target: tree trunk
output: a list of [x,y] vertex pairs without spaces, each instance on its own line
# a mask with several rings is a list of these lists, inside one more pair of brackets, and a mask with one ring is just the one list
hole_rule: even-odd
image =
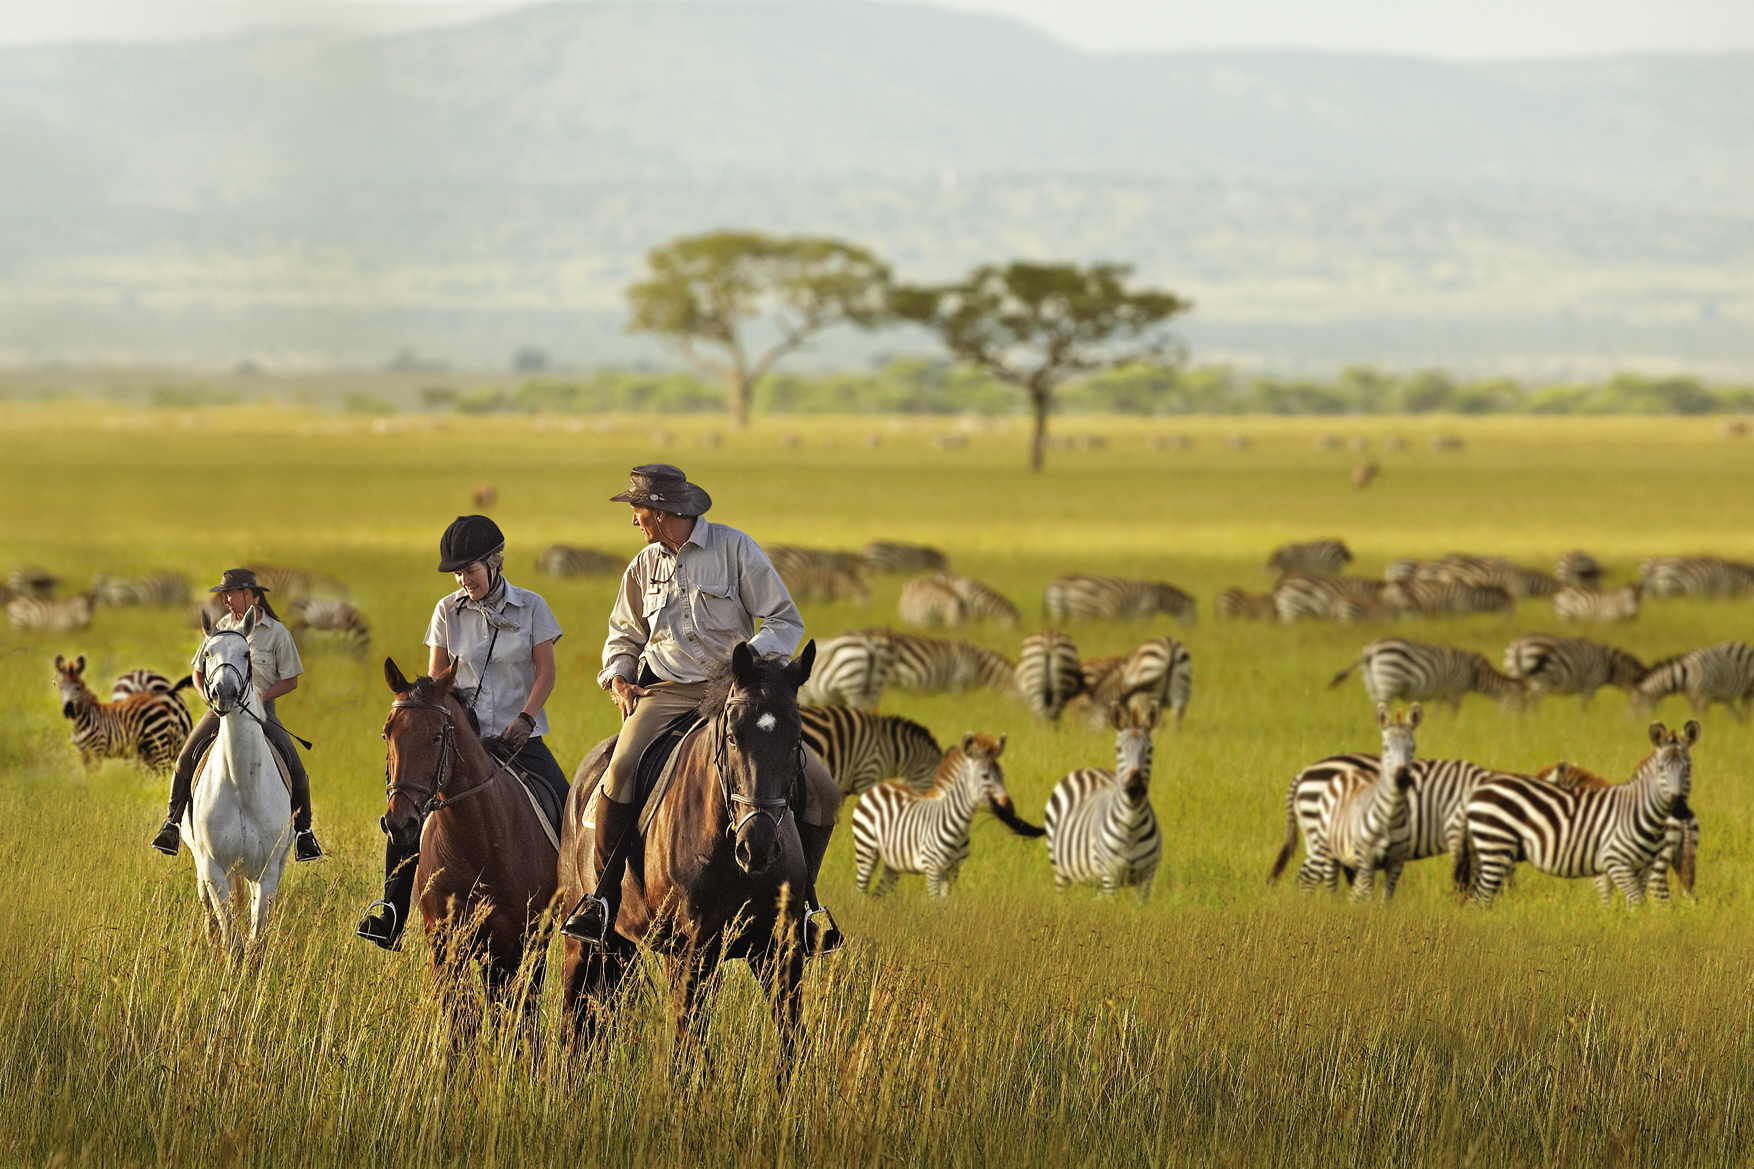
[[1033,413],[1033,428],[1030,451],[1030,471],[1039,472],[1044,468],[1047,425],[1050,401],[1050,393],[1044,389],[1033,388],[1029,391]]
[[739,429],[747,429],[750,422],[753,392],[753,380],[740,371],[733,378],[731,390],[732,396],[732,413],[735,424]]

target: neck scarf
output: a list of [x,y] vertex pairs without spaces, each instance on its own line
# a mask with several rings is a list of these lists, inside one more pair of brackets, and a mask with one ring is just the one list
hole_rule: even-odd
[[501,615],[499,611],[505,601],[507,594],[507,585],[502,575],[497,584],[482,600],[478,601],[468,598],[466,593],[460,608],[478,612],[490,629],[509,631],[519,629],[517,622]]

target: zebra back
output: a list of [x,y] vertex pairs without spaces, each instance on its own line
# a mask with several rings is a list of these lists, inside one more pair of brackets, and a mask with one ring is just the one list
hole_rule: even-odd
[[1052,630],[1043,630],[1025,638],[1020,648],[1014,674],[1016,690],[1035,717],[1057,722],[1069,702],[1083,690],[1084,680],[1075,643],[1065,634]]
[[1288,543],[1275,548],[1266,561],[1268,571],[1280,577],[1291,575],[1318,576],[1339,575],[1354,558],[1345,543],[1338,539],[1328,538],[1302,543]]
[[878,540],[867,544],[863,550],[863,562],[870,571],[880,573],[945,571],[948,567],[948,560],[943,552],[931,546],[892,541]]
[[625,567],[625,559],[587,547],[556,543],[545,548],[536,558],[535,568],[545,574],[563,578],[584,575],[620,574]]
[[912,720],[841,707],[799,706],[805,743],[821,756],[843,794],[860,794],[880,782],[898,777],[916,790],[926,790],[932,783],[944,753],[928,728]]
[[371,639],[369,623],[361,612],[348,601],[299,597],[289,602],[289,628],[295,633],[307,635],[315,631],[355,656],[362,657],[369,652]]
[[899,596],[898,607],[900,618],[904,623],[929,627],[951,627],[961,625],[970,617],[967,604],[943,575],[914,577],[905,583]]
[[6,605],[7,618],[13,627],[23,630],[41,632],[68,632],[86,628],[91,624],[94,608],[93,598],[89,593],[62,599],[45,599],[25,595],[15,596]]
[[842,705],[869,711],[876,707],[895,669],[895,639],[888,630],[868,630],[827,639],[818,643],[818,652],[811,675],[799,692],[799,703],[822,705]]
[[1594,622],[1616,622],[1634,619],[1638,616],[1642,586],[1636,583],[1606,592],[1573,586],[1563,587],[1554,594],[1553,601],[1556,615],[1560,620]]
[[1166,582],[1074,574],[1060,577],[1050,582],[1044,593],[1044,612],[1049,619],[1105,619],[1146,617],[1162,613],[1177,617],[1186,624],[1193,624],[1196,618],[1195,603],[1191,595]]
[[909,634],[888,634],[895,653],[891,681],[895,688],[919,692],[958,691],[983,687],[1009,692],[1015,684],[1015,664],[999,653],[965,642],[944,640]]

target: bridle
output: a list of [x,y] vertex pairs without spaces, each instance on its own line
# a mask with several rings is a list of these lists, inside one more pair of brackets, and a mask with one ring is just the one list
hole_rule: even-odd
[[422,827],[428,815],[441,811],[485,790],[490,782],[500,773],[497,767],[481,784],[457,796],[449,796],[446,790],[454,774],[456,763],[460,756],[456,743],[455,717],[447,705],[405,695],[392,701],[392,710],[429,710],[438,713],[443,721],[440,737],[439,757],[433,786],[430,794],[405,782],[392,782],[387,772],[387,800],[392,805],[399,795],[413,802]]
[[[764,799],[731,791],[728,762],[731,737],[730,712],[737,706],[754,705],[754,699],[734,697],[726,701],[715,751],[715,765],[727,810],[727,836],[735,836],[741,828],[758,815],[769,816],[777,832],[790,808],[788,798]],[[802,780],[804,765],[804,748],[801,735],[796,750],[797,768],[793,778],[794,785]]]
[[240,693],[244,696],[238,707],[247,709],[247,702],[253,680],[253,666],[248,637],[240,630],[224,629],[211,631],[201,650],[201,657],[204,662],[213,641],[222,636],[236,636],[245,642],[244,664],[241,670],[230,661],[223,661],[214,674],[205,676],[204,697],[210,706],[223,716],[230,711],[220,711],[213,700],[212,692],[220,671],[229,670],[240,676],[241,684]]

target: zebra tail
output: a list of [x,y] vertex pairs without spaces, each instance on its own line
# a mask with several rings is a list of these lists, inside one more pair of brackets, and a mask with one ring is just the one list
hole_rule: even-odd
[[989,805],[995,816],[1015,834],[1024,837],[1039,837],[1045,835],[1045,828],[1031,824],[1019,817],[1010,803],[1000,803],[994,800],[989,800]]
[[1466,895],[1471,892],[1475,860],[1471,834],[1464,825],[1452,848],[1453,867],[1452,872],[1452,880],[1454,891],[1460,895]]
[[1328,688],[1335,688],[1342,684],[1354,669],[1358,668],[1365,660],[1361,657],[1334,676],[1328,684]]
[[178,680],[168,693],[174,695],[182,690],[193,686],[193,682],[192,675],[186,675]]
[[1281,850],[1267,877],[1268,885],[1275,884],[1282,875],[1295,850],[1297,842],[1297,826],[1292,799],[1288,795],[1286,813],[1286,836]]

